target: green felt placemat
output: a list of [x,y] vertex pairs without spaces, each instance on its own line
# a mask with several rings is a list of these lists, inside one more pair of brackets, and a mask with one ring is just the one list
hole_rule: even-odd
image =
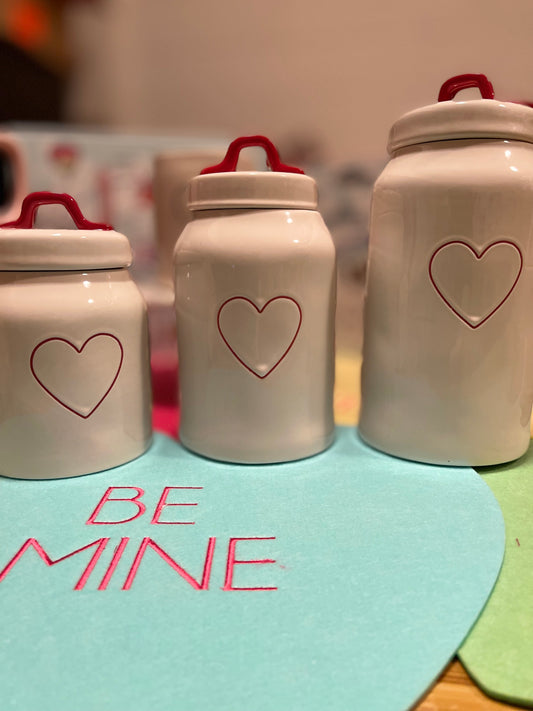
[[482,478],[489,485],[500,504],[504,516],[506,528],[506,542],[504,563],[494,591],[474,629],[461,649],[459,655],[468,672],[486,693],[496,698],[523,705],[533,706],[533,445],[521,459],[509,464],[479,469]]

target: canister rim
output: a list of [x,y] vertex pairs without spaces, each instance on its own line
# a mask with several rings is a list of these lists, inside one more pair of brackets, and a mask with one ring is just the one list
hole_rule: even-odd
[[35,228],[29,229],[8,227],[0,229],[0,271],[87,271],[130,267],[132,260],[132,251],[127,237],[113,230],[93,229],[51,229]]
[[189,181],[187,199],[189,210],[196,211],[214,209],[245,208],[284,208],[316,210],[318,201],[316,182],[309,176],[299,173],[260,171],[233,171],[198,175]]
[[533,109],[526,105],[489,99],[479,99],[466,101],[444,101],[416,109],[405,114],[396,121],[390,130],[387,149],[390,155],[401,148],[422,143],[455,139],[484,138],[507,139],[533,143]]

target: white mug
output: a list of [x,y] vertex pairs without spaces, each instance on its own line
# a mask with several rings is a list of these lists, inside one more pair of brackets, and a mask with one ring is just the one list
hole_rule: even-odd
[[0,154],[4,163],[3,169],[2,192],[3,201],[0,205],[0,221],[9,221],[14,220],[20,210],[23,199],[28,190],[28,173],[26,164],[20,144],[15,136],[7,132],[0,131]]

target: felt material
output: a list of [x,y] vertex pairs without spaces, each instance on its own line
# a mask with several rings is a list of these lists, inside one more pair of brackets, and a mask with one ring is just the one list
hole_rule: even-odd
[[507,532],[504,562],[498,581],[484,611],[461,650],[459,655],[468,672],[486,693],[497,698],[522,705],[533,706],[533,445],[521,459],[508,464],[478,469],[483,479],[490,487],[500,504],[504,516]]
[[193,455],[160,434],[149,451],[134,462],[97,475],[43,482],[0,479],[0,597],[2,614],[0,644],[0,684],[3,708],[13,711],[130,711],[212,711],[324,711],[394,711],[409,708],[435,679],[459,646],[484,604],[499,571],[504,547],[503,521],[497,503],[482,479],[472,469],[434,467],[395,459],[372,450],[359,441],[353,428],[340,429],[333,448],[312,458],[287,465],[237,466],[212,462]]

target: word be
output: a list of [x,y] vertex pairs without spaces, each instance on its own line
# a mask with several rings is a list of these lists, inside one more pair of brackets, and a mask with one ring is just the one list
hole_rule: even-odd
[[[140,500],[144,495],[144,489],[135,486],[121,487],[113,487],[109,487],[86,522],[89,525],[114,525],[126,523],[134,520],[145,514],[146,510],[146,505]],[[194,521],[171,521],[159,520],[164,509],[168,507],[182,507],[197,506],[197,503],[167,502],[168,495],[174,490],[202,490],[204,487],[195,487],[185,486],[181,487],[173,486],[169,486],[164,488],[156,507],[150,523],[153,524],[176,525],[194,525]],[[131,517],[115,520],[96,520],[101,513],[105,505],[113,502],[130,502],[134,506],[136,511]],[[132,490],[138,493],[131,496],[118,497],[114,496],[114,492],[119,490],[127,491]]]

